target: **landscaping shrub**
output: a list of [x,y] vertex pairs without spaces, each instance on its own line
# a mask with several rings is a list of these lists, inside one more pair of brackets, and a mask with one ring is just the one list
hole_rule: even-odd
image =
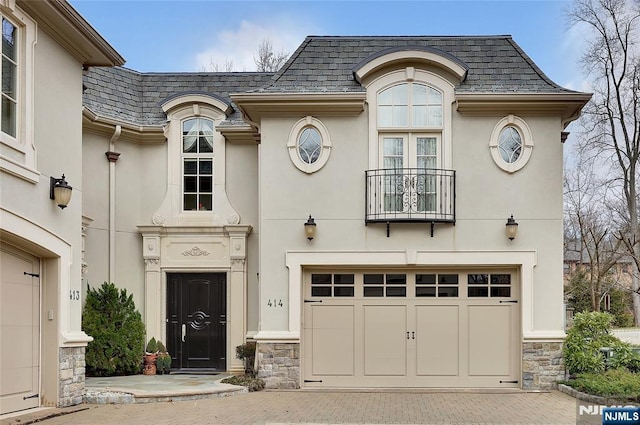
[[605,359],[600,350],[604,347],[611,347],[615,344],[620,341],[610,334],[611,325],[614,318],[610,314],[597,312],[577,313],[574,317],[573,326],[569,329],[563,348],[563,352],[565,364],[571,375],[582,373],[596,373],[604,371],[606,366]]
[[566,384],[582,392],[627,402],[640,402],[640,374],[634,374],[625,369],[612,369],[602,373],[591,373],[579,374],[573,380],[566,382]]
[[235,385],[243,386],[247,387],[249,392],[259,391],[265,388],[265,383],[262,379],[251,376],[245,375],[240,376],[234,376],[224,379],[220,382]]
[[245,374],[251,376],[255,375],[254,367],[256,346],[256,342],[247,342],[244,344],[236,347],[236,358],[243,360],[245,368]]
[[142,359],[144,352],[145,327],[140,314],[135,307],[132,295],[128,295],[125,289],[120,290],[112,283],[104,282],[100,288],[94,290],[88,286],[86,302],[83,312],[82,327],[85,332],[94,338],[88,345],[86,351],[86,370],[88,376],[107,376],[136,374],[140,372]]
[[613,351],[613,355],[609,360],[607,364],[607,368],[615,369],[620,368],[625,368],[634,373],[640,373],[640,355],[632,350],[631,344],[621,341],[617,341],[612,345]]

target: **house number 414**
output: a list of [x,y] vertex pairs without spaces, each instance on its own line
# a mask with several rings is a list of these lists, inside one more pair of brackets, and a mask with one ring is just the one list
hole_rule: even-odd
[[283,303],[281,299],[280,300],[274,299],[269,299],[267,303],[268,306],[271,307],[283,307]]

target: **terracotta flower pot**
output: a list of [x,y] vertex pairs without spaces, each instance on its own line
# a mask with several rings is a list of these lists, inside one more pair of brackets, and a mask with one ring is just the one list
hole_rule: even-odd
[[143,356],[144,365],[143,374],[148,375],[155,375],[157,370],[156,365],[157,356],[159,356],[155,353],[145,353],[144,358]]

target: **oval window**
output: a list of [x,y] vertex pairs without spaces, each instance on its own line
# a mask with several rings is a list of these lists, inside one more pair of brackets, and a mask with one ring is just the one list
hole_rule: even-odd
[[510,164],[514,163],[519,159],[522,152],[522,137],[519,131],[514,126],[506,126],[501,130],[498,141],[498,145],[501,157],[506,162]]
[[518,171],[524,167],[528,162],[532,154],[534,143],[530,128],[524,120],[514,115],[508,115],[499,121],[493,129],[489,143],[490,152],[493,159],[497,166],[508,173],[513,173]]
[[312,116],[308,116],[301,119],[292,127],[287,143],[287,147],[290,158],[295,167],[301,171],[308,174],[314,173],[321,169],[328,161],[331,149],[331,143],[329,134],[327,129],[322,122]]
[[313,127],[308,127],[303,129],[298,138],[298,152],[302,161],[307,164],[314,164],[319,158],[322,146],[322,138],[319,131]]

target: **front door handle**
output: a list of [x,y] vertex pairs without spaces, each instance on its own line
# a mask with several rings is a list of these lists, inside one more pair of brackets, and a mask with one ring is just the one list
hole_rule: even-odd
[[183,343],[185,342],[186,332],[186,324],[182,324],[182,329],[181,327],[182,332],[181,339]]

